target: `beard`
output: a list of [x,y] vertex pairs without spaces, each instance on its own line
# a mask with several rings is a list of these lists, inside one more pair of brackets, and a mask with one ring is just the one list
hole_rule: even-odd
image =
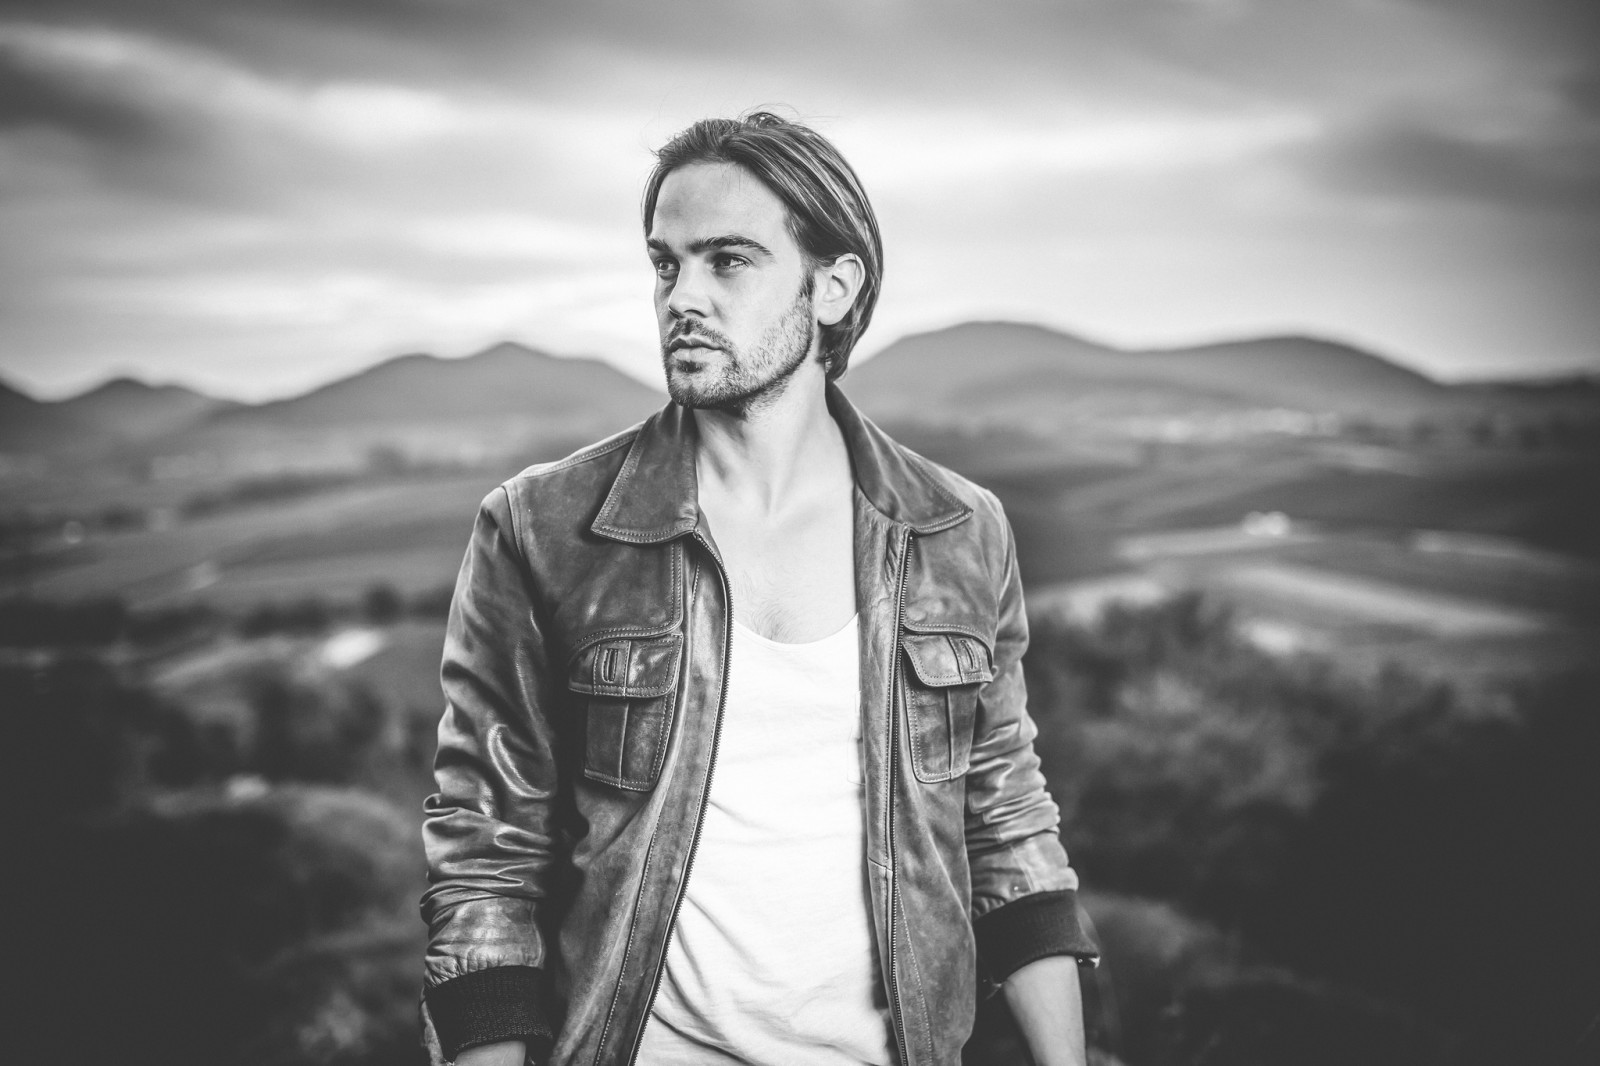
[[[697,319],[680,319],[661,350],[671,400],[685,407],[715,410],[742,417],[773,403],[785,390],[810,353],[817,328],[811,305],[812,285],[804,283],[792,304],[779,320],[771,324],[749,350],[735,345],[726,336],[698,324]],[[687,337],[701,338],[721,348],[720,366],[703,363],[695,371],[679,367],[669,342]]]

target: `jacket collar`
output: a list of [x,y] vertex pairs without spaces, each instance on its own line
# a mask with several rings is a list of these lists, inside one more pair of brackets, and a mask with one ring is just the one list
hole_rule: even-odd
[[[699,519],[695,462],[696,423],[684,408],[671,402],[643,423],[591,528],[596,534],[628,543],[659,543],[694,531]],[[973,512],[940,484],[925,465],[856,410],[834,383],[827,386],[827,406],[843,433],[851,457],[856,483],[866,500],[890,520],[907,526],[924,536],[960,523]]]

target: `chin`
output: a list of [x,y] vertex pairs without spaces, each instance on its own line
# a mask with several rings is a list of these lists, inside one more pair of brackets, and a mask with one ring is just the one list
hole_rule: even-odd
[[666,386],[670,397],[676,402],[685,406],[694,406],[697,398],[712,390],[713,383],[703,367],[686,368],[669,363],[666,369]]
[[700,409],[727,410],[737,408],[742,401],[744,390],[738,389],[722,375],[715,374],[702,365],[691,369],[669,365],[666,374],[666,384],[669,397],[676,403],[687,408]]
[[667,387],[670,398],[679,405],[689,408],[724,410],[740,406],[743,396],[734,390],[719,386],[723,383],[691,378],[678,374],[668,374]]

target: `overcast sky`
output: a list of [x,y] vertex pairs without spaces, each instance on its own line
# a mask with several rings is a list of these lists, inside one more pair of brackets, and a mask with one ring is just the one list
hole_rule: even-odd
[[1595,0],[814,0],[541,3],[521,0],[0,0],[0,378],[52,397],[124,372],[249,399],[285,394],[408,350],[460,355],[507,337],[560,353],[599,354],[652,381],[659,372],[637,204],[651,149],[694,118],[780,104],[832,137],[860,172],[880,214],[887,250],[885,290],[863,352],[915,331],[980,316],[1033,320],[1123,345],[1174,344],[1288,330],[1350,340],[1445,379],[1600,369],[1600,22]]

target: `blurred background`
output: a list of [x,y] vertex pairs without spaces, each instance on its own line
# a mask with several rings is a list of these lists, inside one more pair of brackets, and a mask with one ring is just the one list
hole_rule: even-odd
[[1584,0],[992,0],[988,3],[541,3],[506,0],[0,0],[0,743],[11,793],[12,945],[25,973],[24,1043],[53,1062],[418,1063],[420,803],[429,790],[444,613],[478,500],[505,476],[635,422],[664,402],[637,207],[652,148],[695,118],[775,105],[835,139],[876,201],[889,254],[880,309],[843,387],[904,442],[998,491],[1015,526],[1035,637],[1026,663],[1041,752],[1106,953],[1092,993],[1101,1061],[1126,1064],[1594,1062],[1600,985],[1600,79],[1600,9]]

